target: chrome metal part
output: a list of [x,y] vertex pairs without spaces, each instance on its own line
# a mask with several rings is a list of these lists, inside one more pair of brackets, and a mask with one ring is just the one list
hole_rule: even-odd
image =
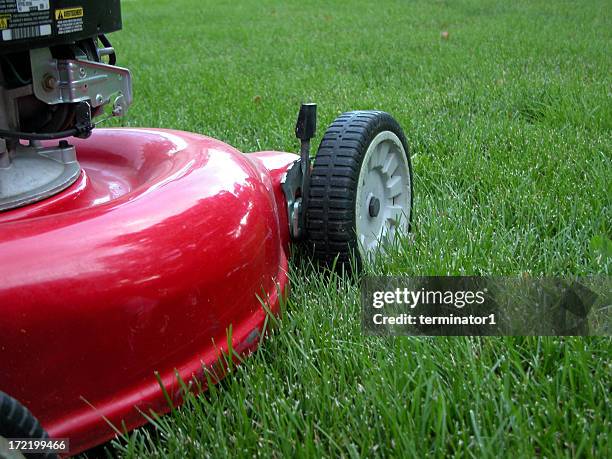
[[111,102],[113,103],[113,114],[124,115],[132,101],[132,94],[131,75],[128,69],[93,61],[74,59],[53,59],[49,48],[30,49],[30,57],[34,95],[40,100],[50,105],[88,101],[93,109]]
[[281,181],[281,186],[287,200],[288,218],[291,239],[298,240],[303,236],[304,217],[303,213],[302,198],[303,175],[302,160],[297,160],[287,171]]
[[51,196],[65,189],[76,181],[80,174],[81,170],[76,158],[75,147],[63,141],[56,147],[44,147],[37,142],[33,141],[28,146],[20,144],[8,150],[0,148],[0,211],[23,206],[36,202]]

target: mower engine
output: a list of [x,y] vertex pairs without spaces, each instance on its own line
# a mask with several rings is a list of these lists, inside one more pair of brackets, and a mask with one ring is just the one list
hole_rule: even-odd
[[79,177],[81,170],[76,158],[75,148],[63,139],[57,143],[41,142],[71,137],[87,138],[94,126],[93,119],[103,114],[105,105],[112,105],[111,116],[123,116],[132,100],[131,78],[129,70],[115,66],[116,58],[115,51],[104,34],[121,29],[120,0],[80,0],[75,7],[75,1],[57,0],[4,0],[0,5],[0,211],[26,205],[49,197],[67,188]]

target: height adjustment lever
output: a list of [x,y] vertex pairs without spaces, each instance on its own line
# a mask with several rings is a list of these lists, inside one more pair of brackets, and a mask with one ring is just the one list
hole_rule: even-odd
[[316,132],[317,110],[317,105],[314,103],[303,103],[299,112],[295,130],[296,136],[301,141],[300,153],[300,157],[302,176],[302,211],[304,212],[306,205],[307,193],[310,174],[310,141]]
[[[316,132],[317,106],[315,103],[307,103],[302,104],[299,112],[295,130],[296,136],[300,140],[301,144],[300,152],[302,173],[303,175],[303,185],[305,185],[310,173],[310,141]],[[305,190],[303,186],[301,190]]]
[[310,142],[316,132],[316,104],[312,103],[302,104],[299,112],[295,129],[295,135],[301,141],[300,152],[300,160],[294,162],[289,168],[281,181],[281,185],[287,201],[288,217],[290,229],[290,235],[293,240],[299,240],[303,238],[306,232],[305,223],[305,217],[309,190],[310,174]]
[[303,142],[309,142],[311,138],[315,136],[316,130],[317,106],[315,103],[306,103],[302,104],[299,112],[295,130],[296,136],[299,139]]

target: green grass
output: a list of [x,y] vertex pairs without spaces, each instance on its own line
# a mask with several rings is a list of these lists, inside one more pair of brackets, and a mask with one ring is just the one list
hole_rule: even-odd
[[[121,63],[133,71],[136,102],[123,124],[133,126],[158,126],[200,132],[223,140],[243,150],[272,149],[296,151],[292,130],[300,101],[319,102],[319,132],[341,112],[351,109],[380,108],[393,114],[405,129],[412,153],[415,178],[414,233],[372,270],[381,273],[434,274],[610,274],[612,228],[612,4],[608,1],[573,2],[409,1],[162,1],[123,1],[124,31],[111,36]],[[157,428],[140,429],[112,451],[129,457],[312,456],[518,456],[566,457],[610,456],[611,343],[609,338],[375,338],[362,335],[359,320],[359,292],[353,281],[304,269],[293,269],[293,287],[281,321],[264,346],[207,396],[190,397],[184,407],[156,421]]]

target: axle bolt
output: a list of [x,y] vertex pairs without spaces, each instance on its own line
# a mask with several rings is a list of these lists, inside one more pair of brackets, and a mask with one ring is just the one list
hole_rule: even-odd
[[377,217],[379,213],[380,209],[380,200],[373,196],[370,199],[368,206],[369,216],[373,218]]

